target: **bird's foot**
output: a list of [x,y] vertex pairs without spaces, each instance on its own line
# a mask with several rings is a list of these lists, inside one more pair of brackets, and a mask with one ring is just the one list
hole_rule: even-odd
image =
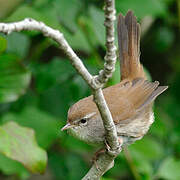
[[[92,161],[95,165],[98,171],[99,169],[97,162],[99,156],[107,151],[108,153],[109,154],[113,156],[117,154],[117,151],[115,151],[111,150],[111,149],[107,141],[105,139],[105,147],[107,148],[102,148],[100,149],[96,152],[95,153],[92,159]],[[122,151],[121,150],[122,145],[123,143],[123,139],[119,137],[118,139],[119,145],[118,152]]]
[[123,141],[123,139],[119,137],[118,138],[119,145],[117,150],[112,150],[107,141],[105,139],[105,143],[106,149],[108,153],[109,154],[113,156],[116,156],[118,152],[119,153],[120,153],[122,149]]
[[119,146],[122,147],[123,143],[123,139],[119,137],[118,138]]

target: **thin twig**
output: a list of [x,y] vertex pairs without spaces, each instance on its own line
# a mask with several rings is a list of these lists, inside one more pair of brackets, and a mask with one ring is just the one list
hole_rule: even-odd
[[106,28],[106,49],[107,47],[105,58],[104,58],[105,60],[104,69],[99,72],[99,76],[97,77],[97,81],[101,83],[102,84],[106,83],[111,76],[115,69],[116,58],[116,50],[114,32],[114,22],[116,19],[115,13],[116,14],[115,8],[115,4],[114,0],[105,0],[105,9],[104,7],[105,14],[105,18],[104,25]]

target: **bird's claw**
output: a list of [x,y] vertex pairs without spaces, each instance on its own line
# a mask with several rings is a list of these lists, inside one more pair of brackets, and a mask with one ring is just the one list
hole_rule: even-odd
[[123,141],[121,138],[118,138],[119,145],[117,149],[116,150],[112,150],[107,141],[105,139],[105,143],[106,149],[109,155],[114,156],[115,156],[120,153],[122,149]]

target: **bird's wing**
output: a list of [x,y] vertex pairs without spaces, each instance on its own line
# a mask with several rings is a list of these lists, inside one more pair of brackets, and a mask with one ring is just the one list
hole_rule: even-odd
[[137,22],[136,18],[133,14],[132,11],[128,11],[127,15],[125,17],[121,14],[119,15],[118,20],[118,24],[117,28],[118,34],[119,56],[120,60],[120,64],[121,80],[127,79],[132,80],[140,77],[145,78],[145,74],[139,60],[140,52],[140,26]]
[[167,86],[159,86],[158,87],[159,83],[158,81],[152,82],[147,81],[142,78],[138,78],[130,82],[122,82],[114,86],[107,88],[103,91],[109,108],[112,114],[115,123],[119,123],[121,121],[126,120],[130,118],[132,118],[140,112],[151,103],[154,101],[157,96],[167,89]]

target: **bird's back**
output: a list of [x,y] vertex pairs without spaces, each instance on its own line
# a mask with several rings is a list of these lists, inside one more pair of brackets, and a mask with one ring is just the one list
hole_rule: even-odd
[[[155,98],[167,88],[166,86],[157,86],[160,84],[156,81],[154,82],[150,82],[142,78],[138,78],[131,81],[123,81],[120,83],[113,86],[111,86],[103,90],[103,93],[105,97],[107,103],[112,115],[113,119],[115,123],[118,128],[117,130],[119,135],[121,134],[121,135],[125,134],[129,136],[138,137],[145,134],[152,123],[153,119],[152,104]],[[126,128],[128,127],[133,127],[131,128]]]

